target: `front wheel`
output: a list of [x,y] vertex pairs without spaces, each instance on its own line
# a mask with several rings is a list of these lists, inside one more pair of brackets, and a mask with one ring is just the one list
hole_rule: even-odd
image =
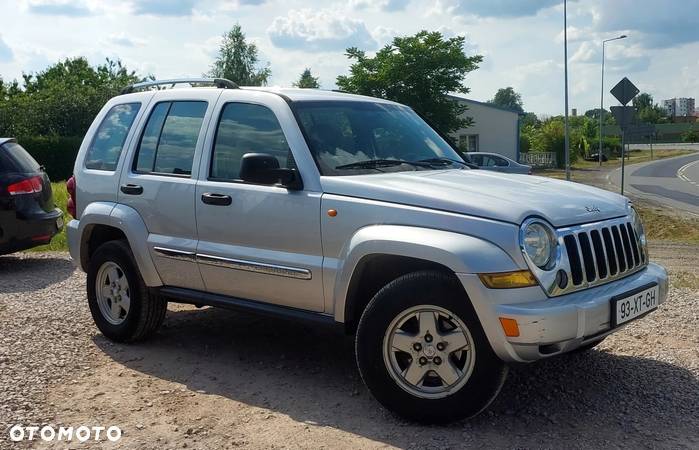
[[493,352],[463,289],[453,277],[437,272],[426,271],[405,275],[388,284],[376,294],[362,315],[357,331],[356,348],[358,366],[363,379],[374,396],[387,408],[408,419],[430,423],[446,422],[471,417],[485,409],[497,395],[506,378],[507,367]]

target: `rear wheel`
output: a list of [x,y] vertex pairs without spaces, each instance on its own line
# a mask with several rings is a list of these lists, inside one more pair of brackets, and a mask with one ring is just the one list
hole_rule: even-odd
[[111,241],[101,245],[91,257],[87,273],[87,293],[89,305],[93,319],[104,336],[114,341],[129,342],[145,339],[156,331],[163,322],[167,308],[167,302],[160,297],[149,292],[141,277],[129,246],[125,241]]
[[409,419],[424,422],[446,422],[474,416],[487,407],[498,393],[506,378],[507,368],[492,351],[473,309],[457,280],[440,272],[417,272],[398,278],[379,291],[364,311],[357,330],[356,351],[359,370],[370,391],[385,407]]

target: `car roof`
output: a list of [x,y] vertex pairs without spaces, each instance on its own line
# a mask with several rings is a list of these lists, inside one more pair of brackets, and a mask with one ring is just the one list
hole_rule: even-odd
[[[254,87],[240,87],[240,90],[265,92],[271,95],[279,95],[292,102],[303,101],[361,101],[378,103],[399,105],[398,103],[383,99],[337,91],[317,89],[291,88],[277,87]],[[220,89],[213,87],[180,87],[176,88],[161,90],[148,90],[126,94],[119,96],[130,101],[153,96],[158,97],[158,93],[163,92],[181,91],[183,96],[205,89]],[[223,89],[222,95],[229,98],[235,98],[236,92],[241,92],[237,89]]]
[[0,145],[2,145],[8,142],[16,142],[15,138],[4,138],[0,137]]

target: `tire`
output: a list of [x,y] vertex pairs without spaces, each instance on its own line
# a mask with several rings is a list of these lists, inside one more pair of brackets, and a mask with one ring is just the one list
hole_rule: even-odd
[[[423,271],[402,276],[388,284],[375,295],[363,313],[357,328],[356,345],[357,364],[362,378],[372,394],[386,408],[407,419],[423,423],[444,423],[472,417],[484,410],[496,397],[503,385],[507,374],[507,366],[493,353],[472,306],[457,279],[439,272]],[[420,341],[421,352],[409,353],[395,350],[393,336],[408,337],[408,349],[416,350],[414,340]],[[447,383],[430,368],[445,370],[450,367],[459,367],[459,381]],[[400,372],[409,373],[404,367],[418,367],[418,371],[428,370],[420,380],[421,386],[412,385]],[[450,353],[449,346],[453,349],[460,348],[461,344],[447,338],[447,332],[462,330],[466,331],[461,333],[469,343],[468,349]],[[436,317],[437,337],[421,333],[422,316],[426,318],[425,324],[430,324],[430,317]],[[411,366],[414,360],[427,363],[420,366]],[[434,349],[442,339],[442,353]]]
[[596,341],[590,342],[571,351],[568,353],[574,354],[579,353],[583,353],[587,352],[591,350],[603,342],[606,338],[606,337]]
[[[167,302],[159,296],[150,293],[139,272],[130,248],[124,240],[106,242],[98,247],[90,259],[87,274],[87,294],[89,307],[95,324],[105,337],[115,342],[133,342],[145,339],[157,331],[164,319],[167,309]],[[102,294],[97,292],[97,286],[102,286]]]

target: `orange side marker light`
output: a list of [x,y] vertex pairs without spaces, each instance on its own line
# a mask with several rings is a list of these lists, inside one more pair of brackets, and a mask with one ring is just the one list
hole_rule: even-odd
[[520,333],[516,319],[506,318],[500,317],[499,320],[504,331],[507,337],[519,337]]
[[338,213],[337,210],[333,209],[329,209],[327,212],[328,216],[332,217],[336,217]]

